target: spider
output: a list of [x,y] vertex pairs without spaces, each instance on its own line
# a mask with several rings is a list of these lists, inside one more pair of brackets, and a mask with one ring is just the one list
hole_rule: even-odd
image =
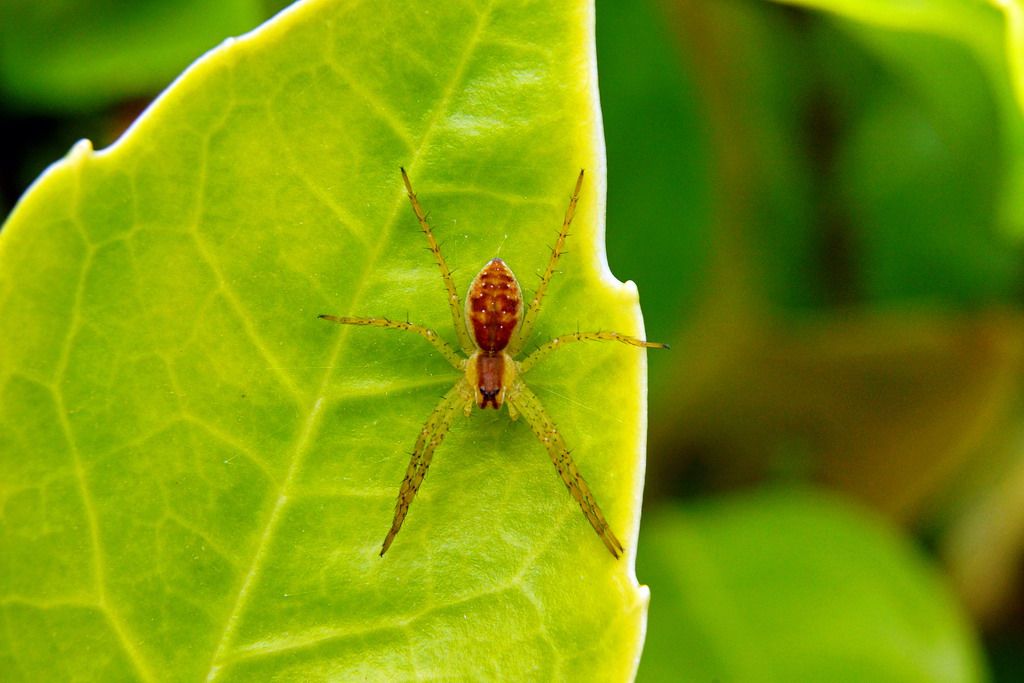
[[400,169],[410,203],[442,275],[462,356],[431,328],[384,318],[322,315],[318,318],[341,324],[379,327],[413,332],[432,344],[461,375],[427,419],[418,436],[396,502],[393,520],[379,553],[383,558],[402,526],[410,506],[425,477],[434,453],[446,436],[460,408],[468,418],[475,403],[480,409],[508,407],[510,418],[516,420],[521,414],[548,452],[561,479],[608,550],[617,559],[624,548],[611,529],[593,495],[576,466],[562,436],[541,403],[522,379],[538,362],[567,343],[585,341],[615,341],[643,348],[669,348],[666,344],[650,342],[612,331],[580,332],[552,338],[521,360],[515,360],[533,330],[547,289],[561,255],[578,202],[584,176],[581,169],[558,236],[545,271],[530,303],[523,314],[521,289],[511,269],[499,258],[492,258],[474,278],[468,290],[464,311],[453,278],[404,168]]

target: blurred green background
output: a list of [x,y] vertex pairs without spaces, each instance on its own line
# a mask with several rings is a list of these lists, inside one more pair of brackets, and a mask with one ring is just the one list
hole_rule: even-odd
[[[598,55],[608,157],[608,258],[614,274],[639,285],[649,338],[672,343],[671,353],[650,354],[649,474],[637,575],[652,589],[650,623],[639,680],[791,681],[796,680],[1024,680],[1024,413],[1021,399],[1024,274],[1024,128],[1013,53],[1021,44],[994,3],[936,0],[917,3],[823,0],[779,4],[754,0],[597,1]],[[0,5],[0,111],[3,142],[0,207],[5,215],[30,182],[78,138],[89,137],[99,149],[113,141],[153,96],[202,52],[268,18],[283,2],[169,0],[128,3],[70,0],[41,4],[17,0]]]

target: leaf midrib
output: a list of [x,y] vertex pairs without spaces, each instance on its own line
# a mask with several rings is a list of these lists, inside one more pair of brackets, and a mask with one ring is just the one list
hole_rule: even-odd
[[[350,328],[342,328],[331,351],[328,362],[296,444],[286,476],[278,491],[277,500],[268,517],[248,570],[238,590],[237,597],[227,618],[213,654],[205,681],[209,683],[217,679],[227,661],[227,655],[249,596],[281,518],[283,509],[289,498],[294,480],[308,451],[308,445],[320,427],[327,389],[344,341],[350,332]],[[441,120],[449,108],[458,86],[464,79],[466,68],[480,42],[493,7],[489,4],[481,10],[477,24],[455,69],[438,105],[408,163],[409,168],[415,167],[425,151]],[[365,272],[370,272],[379,260],[397,223],[405,197],[402,193],[395,202],[382,239],[377,240],[376,248],[366,260],[367,266]],[[363,300],[368,288],[368,277],[363,277],[351,300],[354,305]]]

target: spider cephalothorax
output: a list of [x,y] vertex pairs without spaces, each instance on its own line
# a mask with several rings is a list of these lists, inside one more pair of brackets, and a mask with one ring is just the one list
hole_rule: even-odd
[[318,317],[338,323],[374,326],[411,331],[425,338],[462,374],[428,418],[418,437],[406,475],[400,488],[392,525],[379,552],[382,557],[399,531],[430,464],[434,452],[446,435],[459,408],[468,416],[474,407],[500,409],[506,403],[512,420],[522,414],[535,434],[548,451],[560,477],[596,532],[615,558],[622,553],[623,547],[610,528],[587,484],[578,470],[560,433],[538,399],[521,379],[539,360],[566,343],[580,341],[616,341],[645,348],[668,348],[664,344],[649,342],[615,332],[578,332],[549,340],[520,362],[515,359],[532,332],[544,295],[564,246],[580,194],[584,173],[580,171],[560,232],[544,274],[529,306],[523,313],[521,289],[515,276],[501,258],[494,258],[486,264],[471,284],[463,311],[454,282],[405,171],[401,169],[403,180],[413,209],[441,272],[448,294],[449,305],[463,357],[430,328],[389,319],[324,315]]

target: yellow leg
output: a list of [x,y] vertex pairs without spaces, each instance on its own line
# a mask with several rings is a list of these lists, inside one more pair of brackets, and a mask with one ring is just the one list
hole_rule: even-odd
[[460,380],[452,389],[448,391],[433,411],[421,430],[397,498],[393,520],[380,552],[381,558],[389,548],[401,528],[410,506],[427,473],[434,452],[444,439],[451,426],[457,411],[473,398],[465,380]]
[[568,235],[568,231],[574,217],[580,194],[585,171],[581,170],[563,220],[563,224],[555,244],[551,251],[551,257],[532,300],[527,309],[521,326],[509,346],[508,351],[513,357],[521,350],[529,338],[539,313],[544,295],[555,270],[558,261],[564,250],[565,241]]
[[464,321],[462,304],[454,283],[451,271],[448,267],[430,227],[425,214],[412,188],[411,183],[404,168],[400,168],[403,179],[411,205],[423,232],[427,239],[429,247],[441,272],[448,295],[448,302],[459,343],[463,351],[468,355],[476,350]]
[[564,441],[555,424],[547,414],[540,401],[522,382],[516,382],[506,398],[510,408],[524,417],[537,437],[546,448],[559,475],[572,496],[576,500],[587,519],[612,555],[617,559],[623,552],[623,547],[610,528],[586,482],[578,470]]
[[385,318],[336,316],[323,314],[318,318],[341,324],[369,326],[410,331],[415,333],[426,339],[446,358],[453,367],[460,370],[464,368],[465,359],[460,355],[432,329],[407,322],[395,321]]
[[521,374],[527,372],[542,359],[554,351],[568,343],[586,341],[615,341],[642,348],[668,349],[669,345],[662,343],[645,341],[640,339],[612,331],[601,331],[597,332],[579,332],[554,338],[541,346],[519,363],[519,370]]

